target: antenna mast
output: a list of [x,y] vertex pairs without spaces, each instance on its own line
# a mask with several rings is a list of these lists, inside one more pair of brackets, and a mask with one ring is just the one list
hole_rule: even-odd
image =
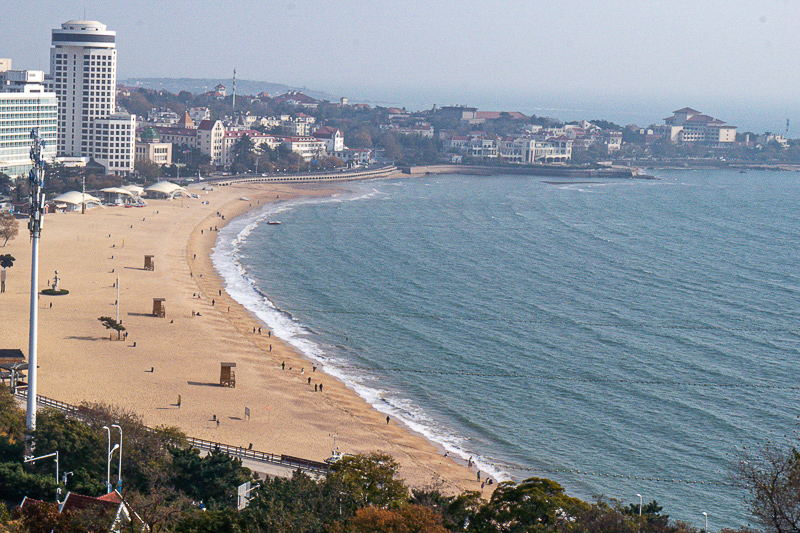
[[234,116],[235,118],[235,114],[236,92],[236,71],[235,66],[233,70],[232,95],[232,108]]
[[33,128],[30,134],[32,141],[30,155],[33,165],[29,173],[30,189],[30,202],[29,209],[30,215],[28,227],[31,233],[32,251],[31,276],[29,344],[27,401],[26,428],[30,431],[36,430],[37,388],[38,301],[38,272],[39,242],[44,212],[44,193],[43,189],[45,174],[45,165],[42,158],[42,154],[45,143],[40,137],[39,128]]

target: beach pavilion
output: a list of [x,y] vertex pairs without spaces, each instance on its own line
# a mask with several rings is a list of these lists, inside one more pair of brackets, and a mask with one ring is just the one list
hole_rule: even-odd
[[85,205],[87,210],[88,209],[102,205],[102,200],[94,196],[76,191],[70,191],[57,196],[49,201],[56,205],[56,211],[67,212],[76,211],[80,211],[82,205]]
[[162,181],[145,188],[145,191],[148,197],[163,198],[167,198],[171,200],[177,195],[185,196],[189,196],[187,189],[167,181]]
[[140,186],[136,185],[125,185],[120,188],[129,191],[135,195],[136,196],[141,197],[144,193],[144,188]]
[[112,187],[101,189],[106,204],[121,205],[138,203],[140,201],[137,194],[136,194],[131,191],[124,188]]

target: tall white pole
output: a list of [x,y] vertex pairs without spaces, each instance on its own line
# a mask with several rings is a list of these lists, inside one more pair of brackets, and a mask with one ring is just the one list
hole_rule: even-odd
[[112,427],[119,429],[120,436],[118,458],[119,459],[118,466],[118,471],[117,490],[121,492],[122,490],[121,464],[122,458],[122,430],[121,426],[117,424],[113,424]]
[[[30,182],[30,211],[29,228],[31,235],[32,246],[29,343],[27,402],[26,427],[28,431],[36,430],[37,388],[38,298],[38,259],[39,241],[44,210],[44,196],[43,187],[45,174],[42,156],[43,141],[40,140],[38,128],[34,128],[31,132],[32,145],[30,153],[33,166],[29,174]],[[30,440],[28,448],[32,448]]]

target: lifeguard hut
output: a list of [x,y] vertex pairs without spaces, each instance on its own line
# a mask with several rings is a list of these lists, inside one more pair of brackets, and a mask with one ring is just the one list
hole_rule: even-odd
[[144,258],[144,269],[147,270],[153,271],[154,269],[154,255],[145,255]]
[[152,311],[153,316],[158,317],[165,318],[165,304],[166,298],[153,298],[153,313]]
[[235,371],[233,370],[236,366],[236,363],[232,362],[221,362],[220,381],[220,386],[230,387],[235,388]]

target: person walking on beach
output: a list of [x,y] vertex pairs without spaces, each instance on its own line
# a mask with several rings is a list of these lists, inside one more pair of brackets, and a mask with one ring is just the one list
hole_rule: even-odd
[[285,361],[283,361],[281,367],[282,365],[282,370],[285,370]]
[[386,420],[387,426],[390,422],[390,417],[388,414],[386,417]]
[[477,481],[481,482],[481,473],[479,469],[477,472]]
[[258,329],[258,334],[261,335],[262,331],[260,326]]
[[323,385],[321,382],[319,385],[319,390],[321,393],[323,389]]
[[178,395],[177,402],[177,406],[180,410],[181,404],[181,395]]

